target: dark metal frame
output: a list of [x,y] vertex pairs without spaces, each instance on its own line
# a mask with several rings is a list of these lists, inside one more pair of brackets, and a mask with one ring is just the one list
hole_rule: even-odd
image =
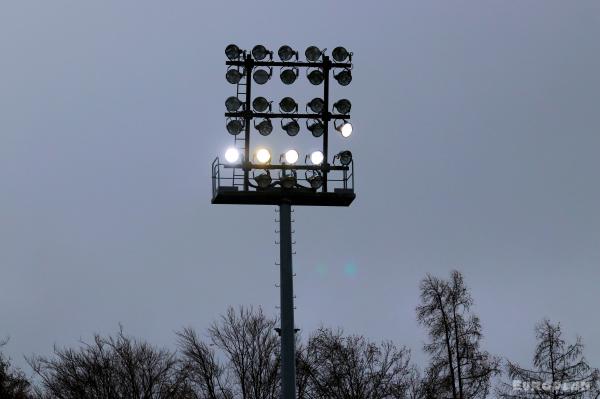
[[[314,206],[349,206],[355,198],[354,187],[354,161],[347,166],[335,165],[329,165],[329,172],[334,173],[329,179],[330,187],[334,191],[321,191],[311,188],[307,177],[297,176],[297,185],[291,189],[285,189],[273,185],[264,189],[259,188],[245,179],[245,171],[260,170],[270,171],[274,170],[287,171],[314,171],[321,172],[324,178],[320,165],[288,165],[284,164],[276,165],[248,165],[240,164],[232,165],[221,163],[218,157],[212,163],[212,204],[280,205],[282,198],[295,205]],[[232,174],[223,175],[223,171],[231,168]],[[244,169],[244,174],[235,174],[236,169]]]
[[[243,141],[244,162],[233,167],[233,181],[236,176],[235,168],[241,168],[243,173],[243,187],[236,188],[249,194],[243,197],[235,196],[235,200],[244,201],[254,204],[260,203],[260,195],[257,199],[256,191],[252,191],[253,185],[250,181],[250,173],[253,169],[306,170],[319,170],[323,178],[323,183],[319,191],[323,193],[328,193],[330,177],[329,173],[337,168],[329,164],[329,122],[335,120],[351,120],[351,116],[347,114],[343,115],[330,112],[330,101],[329,94],[330,72],[335,69],[352,69],[352,63],[346,62],[342,63],[332,62],[328,56],[322,54],[322,61],[314,62],[254,60],[251,54],[244,51],[239,60],[229,60],[225,62],[228,68],[237,67],[239,72],[242,67],[243,76],[237,88],[238,98],[244,94],[242,110],[237,112],[225,112],[225,118],[244,119],[244,135],[242,140],[235,135],[235,142]],[[255,118],[307,120],[320,120],[325,128],[322,137],[322,151],[324,158],[322,164],[318,166],[308,165],[259,165],[250,163],[250,137],[252,122]],[[323,113],[308,113],[256,112],[252,111],[252,76],[255,67],[319,68],[323,73]],[[218,191],[213,190],[213,203],[245,203],[243,202],[230,202],[234,199],[224,200],[223,196],[232,195],[233,191]],[[213,180],[217,179],[219,182],[218,187],[222,187],[220,183],[221,178],[220,170],[216,175],[213,162]],[[348,206],[347,197],[339,202],[339,206]],[[280,192],[281,199],[289,196],[290,192]],[[273,204],[271,199],[265,199],[265,204]],[[313,205],[319,205],[316,197]],[[240,90],[241,86],[245,89],[242,94]],[[311,190],[315,195],[317,190]],[[272,192],[270,196],[277,195]]]

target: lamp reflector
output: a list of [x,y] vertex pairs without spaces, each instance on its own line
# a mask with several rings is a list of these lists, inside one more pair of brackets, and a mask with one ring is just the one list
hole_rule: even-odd
[[289,136],[295,136],[299,133],[300,129],[300,127],[297,121],[293,120],[288,123],[284,125],[282,125],[282,127],[286,132]]
[[291,175],[286,175],[281,178],[280,181],[282,188],[286,189],[290,189],[294,187],[296,184],[297,180],[295,176]]
[[336,62],[343,62],[349,57],[349,53],[345,48],[340,46],[333,49],[332,56]]
[[244,125],[241,120],[237,119],[233,119],[228,122],[226,126],[227,130],[230,134],[235,135],[239,134],[243,129]]
[[334,76],[334,77],[338,82],[341,86],[347,86],[352,80],[352,76],[350,70],[346,69],[335,75]]
[[254,178],[259,188],[264,189],[268,188],[270,185],[272,181],[270,174],[266,173],[262,173]]
[[243,75],[244,74],[240,73],[237,69],[229,69],[226,73],[226,79],[229,83],[234,84],[235,84],[239,83]]
[[284,97],[280,102],[279,104],[280,108],[283,112],[289,113],[297,110],[298,106],[294,99],[290,97]]
[[334,103],[334,108],[341,114],[342,114],[346,115],[350,113],[351,107],[351,103],[349,100],[345,99],[341,99]]
[[296,70],[294,69],[289,68],[281,71],[280,76],[281,81],[285,84],[289,85],[294,83],[298,75]]
[[322,122],[318,121],[317,121],[307,126],[310,132],[311,130],[312,135],[315,137],[319,137],[323,135],[324,131],[324,126]]
[[320,49],[318,47],[314,46],[310,46],[305,50],[305,54],[306,58],[309,62],[314,62],[318,61],[321,57],[322,53]]
[[317,174],[312,176],[307,179],[309,183],[313,189],[318,189],[322,186],[323,182],[323,179],[321,175],[320,175]]
[[231,44],[226,47],[225,52],[226,55],[228,59],[233,61],[239,59],[242,52],[239,48],[239,47],[233,44]]
[[267,136],[272,132],[273,128],[272,124],[270,120],[271,119],[264,119],[264,120],[257,124],[255,127],[261,135],[266,136]]
[[266,46],[260,45],[256,45],[252,50],[252,54],[255,60],[260,61],[266,58],[266,56],[272,53],[264,47]]
[[323,72],[320,70],[316,69],[312,71],[311,71],[307,76],[311,84],[315,85],[319,85],[323,82],[324,78]]
[[351,151],[347,150],[346,150],[339,153],[338,156],[339,159],[341,164],[345,166],[349,165],[352,161],[352,155]]
[[278,55],[281,61],[289,61],[296,53],[291,47],[287,45],[284,45],[280,47],[278,51]]
[[320,113],[323,111],[324,105],[324,101],[320,98],[313,98],[307,105],[307,107],[311,109],[312,112],[316,113]]
[[254,80],[257,84],[262,85],[264,84],[270,79],[271,75],[266,69],[258,69],[254,72],[253,77]]
[[256,112],[264,112],[268,109],[270,104],[269,103],[267,99],[263,97],[257,97],[253,100],[252,105],[253,107]]
[[227,98],[226,103],[225,101],[226,109],[230,112],[234,112],[238,110],[242,105],[242,103],[237,97],[233,96]]

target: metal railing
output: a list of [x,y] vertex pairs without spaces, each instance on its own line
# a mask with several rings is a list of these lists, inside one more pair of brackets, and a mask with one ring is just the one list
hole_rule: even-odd
[[[249,174],[250,184],[246,186],[248,192],[270,190],[279,191],[284,190],[280,187],[276,186],[263,189],[257,188],[252,177],[266,170],[270,171],[278,171],[279,175],[272,176],[273,182],[277,182],[285,174],[294,173],[298,184],[296,188],[286,190],[310,190],[316,193],[323,193],[322,188],[315,189],[311,187],[309,179],[305,173],[309,171],[317,171],[321,173],[320,167],[311,165],[253,165],[254,167]],[[241,170],[241,165],[232,165],[221,163],[218,157],[212,162],[212,182],[213,198],[216,197],[220,190],[233,191],[243,191],[245,186],[244,181],[244,175],[235,173],[236,170]],[[347,166],[335,165],[331,165],[326,177],[329,183],[327,192],[332,193],[337,189],[349,190],[354,191],[354,164],[353,160]]]

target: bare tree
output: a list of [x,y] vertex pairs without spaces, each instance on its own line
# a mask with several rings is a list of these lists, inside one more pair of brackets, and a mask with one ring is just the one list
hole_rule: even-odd
[[[30,384],[23,372],[19,369],[12,367],[10,359],[6,358],[0,351],[0,398],[5,399],[24,399],[28,398]],[[0,349],[7,344],[7,340],[0,341]]]
[[[267,318],[260,309],[244,308],[237,310],[230,308],[225,315],[210,327],[207,337],[208,343],[202,341],[193,329],[185,329],[178,334],[180,352],[189,383],[197,398],[208,399],[274,399],[280,396],[279,373],[279,337],[274,333],[277,320]],[[371,342],[360,336],[344,336],[341,331],[334,332],[328,329],[320,329],[308,339],[308,343],[303,344],[297,336],[297,395],[298,399],[353,398],[367,399],[404,398],[410,384],[410,377],[415,370],[408,365],[410,355],[406,348],[397,348],[390,342],[385,342],[380,345]]]
[[296,375],[297,397],[299,399],[309,399],[314,397],[314,394],[311,383],[311,373],[313,369],[313,365],[307,354],[307,346],[301,342],[298,335],[296,337]]
[[[211,399],[231,398],[252,399],[275,399],[279,397],[279,339],[275,331],[276,321],[265,316],[260,308],[256,310],[242,307],[237,311],[232,308],[208,329],[209,345],[202,343],[190,328],[179,333],[181,351],[199,397]],[[220,350],[225,358],[225,364],[220,364],[211,346]]]
[[508,398],[550,398],[554,399],[563,398],[600,398],[600,391],[598,385],[600,371],[588,365],[583,355],[583,343],[579,336],[573,344],[567,343],[562,337],[560,324],[554,324],[546,319],[536,325],[536,335],[538,343],[535,349],[533,361],[534,369],[526,369],[513,362],[507,361],[506,369],[512,384],[504,383],[500,385],[498,392],[501,397]]
[[302,354],[303,359],[301,375],[307,376],[306,388],[299,397],[303,399],[322,398],[355,399],[371,399],[402,398],[406,397],[412,368],[409,366],[410,354],[409,350],[403,347],[399,348],[389,341],[379,345],[369,341],[362,336],[351,335],[345,336],[341,330],[333,331],[329,329],[321,328],[309,338],[308,343]]
[[423,382],[423,379],[420,371],[416,365],[411,366],[407,381],[408,385],[405,395],[406,399],[423,399],[427,398],[426,392],[425,390],[426,386]]
[[178,342],[182,357],[182,361],[187,375],[189,384],[195,394],[195,397],[205,399],[234,399],[234,390],[230,376],[227,367],[221,364],[216,355],[214,349],[200,339],[196,332],[190,328],[186,328],[182,332],[178,332]]
[[105,337],[96,334],[92,343],[82,342],[81,347],[76,349],[63,349],[55,347],[53,357],[35,357],[27,360],[41,381],[41,386],[36,389],[39,398],[79,399],[83,398],[140,399],[178,399],[187,397],[186,377],[178,365],[175,353],[162,349],[158,349],[148,344],[125,335],[121,327],[117,335]]
[[451,397],[455,399],[485,398],[489,394],[492,377],[499,372],[499,359],[482,350],[479,345],[482,337],[480,319],[470,311],[473,300],[459,271],[453,271],[449,280],[445,280],[429,275],[421,282],[421,303],[417,308],[417,320],[427,328],[430,340],[423,348],[432,357],[423,379],[425,397]]

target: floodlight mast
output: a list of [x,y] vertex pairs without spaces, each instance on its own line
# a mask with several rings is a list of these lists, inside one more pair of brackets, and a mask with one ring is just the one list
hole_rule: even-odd
[[[329,121],[340,121],[345,122],[350,119],[350,115],[330,112],[330,73],[336,68],[350,71],[353,63],[337,62],[345,59],[338,46],[333,63],[329,57],[315,46],[311,46],[310,62],[298,62],[298,53],[288,46],[278,53],[283,61],[272,61],[273,53],[262,46],[255,46],[252,52],[243,51],[231,44],[226,51],[228,68],[237,71],[236,79],[226,78],[231,83],[237,85],[237,97],[240,102],[244,94],[243,109],[228,110],[224,115],[233,120],[244,120],[244,139],[240,138],[241,125],[236,133],[227,126],[236,143],[243,140],[243,158],[238,161],[232,149],[226,156],[229,165],[220,165],[218,157],[213,163],[213,204],[241,204],[274,205],[279,206],[280,260],[280,313],[281,328],[276,329],[281,337],[281,399],[296,399],[295,340],[294,307],[293,285],[291,207],[295,205],[324,206],[349,206],[354,199],[354,175],[351,151],[343,151],[331,158],[333,163],[329,164]],[[266,109],[264,105],[257,110],[252,101],[252,86],[255,67],[268,67],[270,79],[273,67],[295,68],[298,72],[294,81],[298,77],[300,68],[319,70],[322,75],[323,90],[322,107],[319,112],[307,113],[298,113],[298,105],[282,108],[280,113],[271,113],[271,101]],[[263,148],[252,157],[250,150],[250,134],[256,118],[264,118],[272,128],[271,119],[281,119],[281,125],[291,136],[299,133],[290,134],[291,122],[283,126],[284,119],[290,119],[295,122],[302,119],[315,121],[312,125],[313,136],[322,138],[322,151],[315,151],[310,155],[311,164],[297,165],[298,151],[291,150],[283,156],[287,161],[279,164],[272,164],[273,154]],[[243,169],[243,184],[236,183],[236,169]],[[221,167],[233,170],[232,177],[221,177]],[[280,177],[277,182],[271,179],[270,170],[280,170]],[[342,174],[342,179],[328,178],[329,173]],[[299,179],[296,171],[304,171],[306,179]],[[221,186],[221,179],[231,181],[231,186]],[[329,192],[328,181],[336,188]],[[315,126],[322,130],[321,134],[315,133]],[[252,172],[255,184],[250,182],[250,172]],[[260,134],[267,135],[271,132],[262,131],[258,128]],[[239,72],[241,67],[245,76],[245,81]],[[298,181],[303,180],[309,183],[308,187]],[[347,57],[351,62],[351,53],[346,52]],[[289,61],[295,55],[296,61]],[[261,172],[256,176],[255,171]]]

